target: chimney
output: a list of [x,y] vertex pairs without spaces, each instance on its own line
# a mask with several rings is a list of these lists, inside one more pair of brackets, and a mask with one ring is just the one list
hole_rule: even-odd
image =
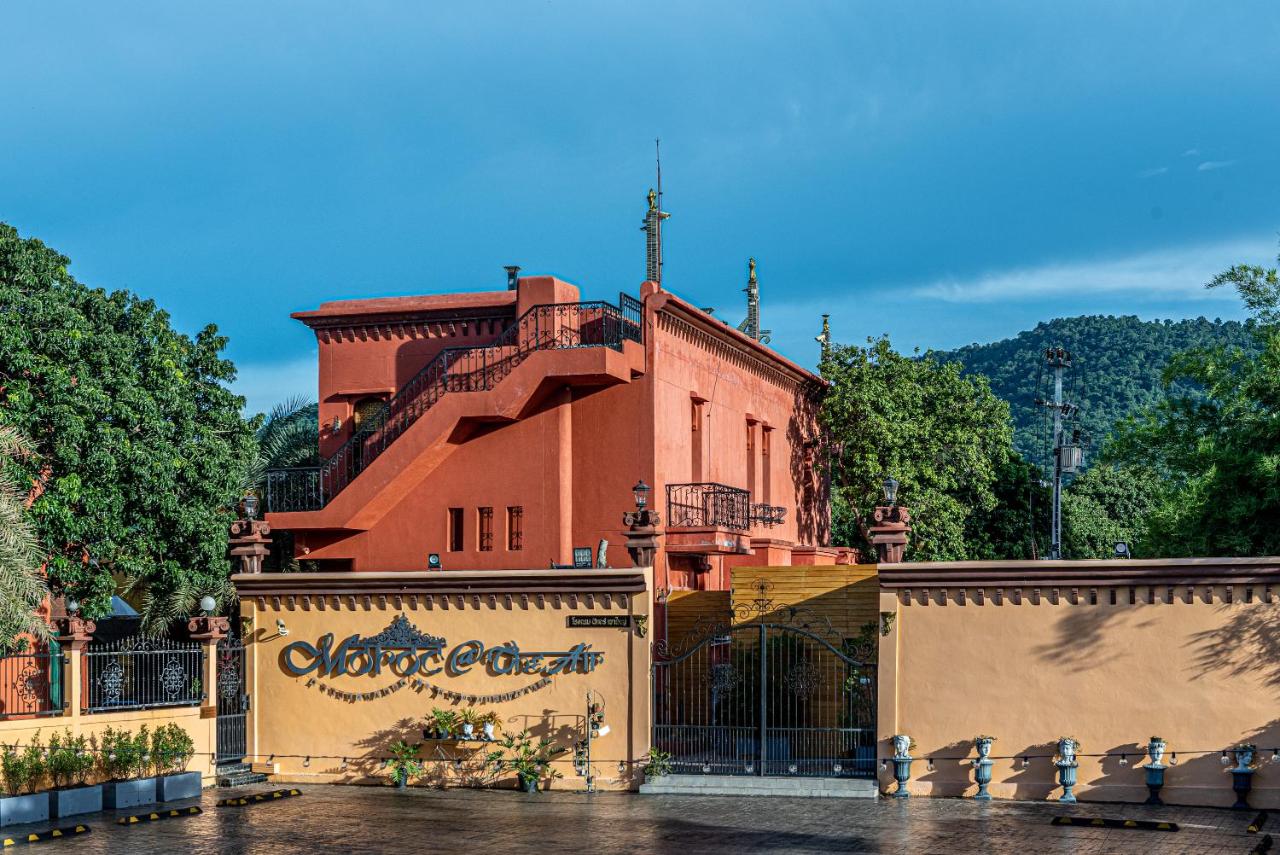
[[521,269],[518,265],[509,265],[504,267],[507,272],[507,286],[509,291],[516,291],[518,283],[518,275]]

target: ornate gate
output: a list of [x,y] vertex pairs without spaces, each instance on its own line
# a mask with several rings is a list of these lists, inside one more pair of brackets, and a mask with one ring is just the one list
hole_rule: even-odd
[[246,753],[246,717],[249,707],[249,697],[245,689],[245,651],[242,639],[229,636],[219,641],[217,647],[217,752],[216,763],[220,764],[242,760]]
[[784,607],[763,610],[746,623],[701,621],[683,640],[657,642],[653,670],[653,747],[670,754],[674,773],[832,777],[875,777],[875,666],[876,634],[874,624],[852,638],[843,637],[828,621],[809,610]]

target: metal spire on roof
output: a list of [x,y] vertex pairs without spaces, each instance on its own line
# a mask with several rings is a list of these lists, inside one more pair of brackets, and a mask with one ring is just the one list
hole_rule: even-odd
[[747,302],[748,306],[746,319],[738,326],[738,330],[763,344],[767,344],[771,339],[771,330],[761,330],[760,325],[759,294],[759,285],[756,273],[756,262],[755,258],[749,258],[749,276],[747,285],[744,291],[748,294]]

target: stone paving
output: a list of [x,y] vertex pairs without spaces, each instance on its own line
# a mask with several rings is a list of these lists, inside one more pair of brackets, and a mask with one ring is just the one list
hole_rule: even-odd
[[[970,853],[1118,853],[1247,854],[1261,839],[1244,831],[1254,815],[1211,809],[1007,802],[982,803],[955,799],[868,800],[658,796],[556,792],[527,795],[512,791],[438,790],[305,785],[302,796],[246,807],[216,807],[214,802],[229,795],[265,791],[271,787],[207,790],[200,801],[204,814],[120,827],[109,812],[85,817],[92,833],[72,839],[36,844],[42,851],[88,853],[269,853],[281,855],[339,852],[400,853],[637,853],[850,852],[966,855]],[[1053,815],[1169,820],[1183,825],[1178,833],[1050,826]],[[28,829],[11,827],[4,835],[14,837]],[[1279,815],[1270,829],[1280,839]]]

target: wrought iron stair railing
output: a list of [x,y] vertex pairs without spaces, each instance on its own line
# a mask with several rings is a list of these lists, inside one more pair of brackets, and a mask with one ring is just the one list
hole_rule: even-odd
[[317,467],[276,469],[266,472],[265,504],[268,512],[313,511],[324,507],[446,394],[490,390],[533,353],[537,351],[605,347],[621,351],[625,340],[641,342],[641,303],[624,293],[617,306],[603,301],[539,305],[531,308],[489,344],[444,349],[416,374],[374,415],[366,419],[349,439]]

